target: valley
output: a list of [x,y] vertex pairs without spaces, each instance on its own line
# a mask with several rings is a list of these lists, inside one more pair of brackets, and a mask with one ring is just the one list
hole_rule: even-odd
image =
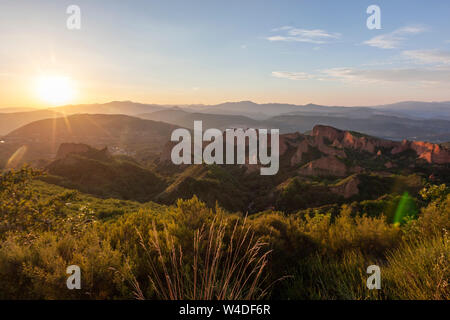
[[[100,196],[145,202],[150,200],[164,204],[173,204],[178,199],[188,199],[195,195],[212,207],[217,203],[228,210],[254,213],[272,208],[289,212],[336,203],[348,203],[355,200],[374,200],[386,193],[402,193],[407,190],[415,194],[427,183],[449,183],[450,151],[445,147],[437,144],[405,140],[401,142],[381,139],[352,131],[346,131],[318,124],[307,135],[298,132],[279,135],[279,173],[274,176],[259,176],[260,164],[250,164],[247,156],[245,164],[232,165],[208,164],[176,165],[171,162],[171,153],[175,143],[170,141],[170,133],[178,126],[157,121],[122,115],[83,114],[33,122],[13,131],[4,137],[5,142],[2,146],[2,164],[18,167],[28,163],[47,172],[48,176],[42,179],[48,182]],[[26,151],[19,154],[13,162],[9,161],[17,151],[25,146]],[[304,199],[290,198],[293,192],[301,194]]]
[[[236,241],[235,236],[246,238],[247,227],[258,240],[247,239],[259,248],[254,254],[264,260],[268,282],[286,278],[272,287],[270,297],[279,299],[359,298],[358,285],[364,279],[331,278],[335,286],[353,285],[342,294],[320,287],[309,279],[321,277],[342,265],[347,271],[373,262],[387,265],[387,281],[392,285],[381,294],[365,292],[364,299],[395,298],[399,291],[402,297],[417,297],[418,292],[404,289],[398,279],[397,265],[411,267],[418,254],[403,256],[402,246],[410,252],[429,247],[444,253],[442,230],[449,227],[450,152],[448,145],[414,140],[390,140],[367,134],[373,130],[358,118],[342,118],[354,128],[365,127],[361,132],[339,129],[327,124],[324,117],[292,115],[276,116],[271,120],[253,119],[247,116],[197,113],[176,109],[142,113],[144,106],[138,104],[135,115],[114,114],[116,108],[104,113],[67,114],[29,122],[5,134],[0,145],[0,164],[2,168],[0,201],[0,241],[0,297],[35,298],[65,297],[69,299],[102,298],[131,298],[138,293],[128,284],[137,281],[146,291],[145,296],[152,299],[166,297],[154,292],[148,277],[160,277],[163,269],[148,269],[145,244],[152,244],[164,233],[169,243],[158,250],[161,257],[172,255],[169,241],[178,241],[189,264],[196,259],[191,242],[205,225],[211,227],[208,237],[218,237],[213,241]],[[285,125],[279,137],[279,169],[276,175],[260,175],[261,164],[250,164],[248,152],[242,164],[173,164],[171,155],[175,142],[171,140],[172,131],[182,129],[195,136],[191,119],[203,120],[203,130],[214,127],[224,130],[229,126],[247,129],[249,124],[259,129],[277,119]],[[50,280],[56,269],[75,259],[86,270],[92,270],[88,296],[80,292],[67,292],[58,288],[58,280]],[[36,283],[47,281],[46,290],[27,286],[28,268],[15,268],[15,260],[38,269],[32,276]],[[58,259],[45,262],[31,262],[32,255],[42,259],[46,254]],[[19,292],[7,279],[21,279],[24,284]],[[424,125],[428,120],[408,120],[412,127],[416,121]],[[438,297],[448,297],[444,289]],[[422,245],[415,242],[419,238],[426,242]],[[90,106],[83,106],[80,110],[89,111]],[[236,232],[228,229],[235,223]],[[227,148],[223,147],[223,154],[226,159]],[[267,248],[259,242],[267,240]],[[236,254],[248,255],[252,250]],[[224,264],[226,258],[218,253]],[[296,128],[308,129],[300,133]]]

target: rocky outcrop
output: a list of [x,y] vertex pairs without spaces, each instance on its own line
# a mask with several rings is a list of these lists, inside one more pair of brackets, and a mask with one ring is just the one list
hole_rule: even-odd
[[309,146],[310,146],[307,140],[305,139],[298,145],[295,153],[291,159],[290,162],[292,166],[296,165],[302,162],[303,154],[307,153],[309,150]]
[[[412,150],[416,152],[418,159],[422,159],[433,164],[441,164],[450,163],[450,151],[439,145],[427,142],[405,141],[401,142],[385,140],[351,131],[344,131],[332,127],[321,125],[316,125],[313,129],[310,135],[304,135],[297,132],[280,135],[279,148],[280,157],[285,157],[287,165],[294,166],[304,164],[308,162],[312,162],[310,172],[315,171],[315,166],[319,165],[319,170],[322,165],[325,169],[329,166],[325,163],[331,161],[329,165],[335,166],[335,170],[338,175],[343,171],[343,167],[337,164],[338,159],[344,159],[349,157],[350,149],[372,155],[373,159],[379,158],[384,161],[396,159],[388,159],[390,155],[395,155],[408,150]],[[169,142],[162,150],[160,158],[162,162],[170,161],[171,150],[174,144]],[[348,173],[362,172],[365,168],[356,167],[348,169]],[[395,161],[386,164],[387,168],[395,166]],[[203,142],[203,148],[210,143],[208,142]],[[268,145],[270,145],[271,136],[269,135]],[[319,162],[312,161],[322,160]]]
[[347,172],[347,168],[345,164],[335,157],[333,155],[328,157],[323,157],[319,159],[310,162],[303,167],[299,169],[299,174],[303,175],[316,176],[334,176],[341,177],[346,176]]
[[398,145],[392,149],[391,154],[397,154],[405,151],[410,149],[415,151],[417,154],[419,159],[423,159],[429,163],[433,163],[440,164],[450,163],[450,151],[436,144],[431,143],[427,142],[415,141],[410,141],[404,140]]
[[358,137],[357,137],[353,134],[350,132],[346,131],[342,140],[342,144],[344,147],[351,148],[359,150],[366,151],[370,153],[374,153],[375,151],[375,145],[371,140],[373,139],[370,139],[364,136]]
[[318,125],[313,128],[312,136],[317,137],[322,137],[326,138],[331,142],[331,146],[338,148],[350,148],[358,150],[366,151],[370,153],[375,153],[379,151],[379,148],[391,148],[395,146],[395,142],[390,141],[376,138],[364,135],[349,131],[345,131],[337,129],[332,127],[322,125]]
[[330,146],[326,145],[324,141],[324,137],[320,136],[316,136],[313,145],[318,148],[318,150],[325,154],[325,155],[332,156],[338,156],[342,158],[346,158],[346,156],[345,151],[334,146]]
[[419,158],[424,159],[430,163],[444,164],[450,162],[450,150],[445,149],[437,144],[426,142],[420,142],[412,141],[411,144],[411,148],[418,154]]
[[391,150],[391,154],[397,154],[406,151],[409,147],[409,142],[407,140],[403,140],[400,144],[397,145]]
[[328,126],[320,125],[319,125],[315,125],[312,131],[312,136],[319,136],[324,137],[331,141],[340,140],[343,138],[344,131]]
[[[303,136],[300,133],[296,132],[292,133],[280,135],[279,144],[279,152],[280,156],[283,156],[289,148],[290,147],[296,147],[298,143],[299,139]],[[269,134],[268,139],[268,145],[270,145],[271,137]]]
[[450,163],[450,151],[437,144],[427,142],[402,140],[402,142],[390,141],[359,134],[349,131],[344,131],[323,125],[319,125],[314,127],[312,134],[320,147],[319,150],[328,155],[334,155],[344,157],[336,151],[331,151],[330,147],[320,142],[320,139],[327,138],[331,143],[331,147],[338,148],[333,150],[345,148],[349,148],[374,154],[378,156],[382,156],[381,148],[391,150],[390,153],[393,155],[409,150],[414,150],[419,159],[423,159],[429,163],[440,164]]

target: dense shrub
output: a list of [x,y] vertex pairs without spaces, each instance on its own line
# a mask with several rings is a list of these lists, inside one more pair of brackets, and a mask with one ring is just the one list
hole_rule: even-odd
[[[40,174],[28,168],[2,174],[0,181],[0,299],[120,299],[145,298],[157,299],[194,298],[217,299],[240,299],[265,297],[291,299],[449,299],[449,262],[450,195],[446,186],[428,186],[420,191],[420,199],[415,199],[416,203],[423,206],[416,218],[410,217],[401,224],[393,224],[385,216],[385,209],[398,202],[395,196],[369,201],[380,201],[328,206],[290,215],[280,212],[266,211],[247,217],[241,214],[227,212],[219,207],[211,208],[197,198],[179,200],[175,206],[163,206],[152,203],[143,204],[112,199],[99,199],[41,182],[35,184],[32,179]],[[66,267],[73,264],[80,266],[82,271],[82,290],[68,290],[66,286]],[[369,291],[366,286],[366,268],[374,263],[382,269],[382,289]]]

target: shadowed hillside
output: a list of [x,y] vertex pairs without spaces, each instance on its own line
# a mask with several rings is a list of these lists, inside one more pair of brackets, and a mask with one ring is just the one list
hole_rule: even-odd
[[[75,115],[62,118],[41,120],[26,125],[12,132],[3,138],[5,149],[11,145],[18,148],[26,145],[27,151],[23,157],[23,161],[31,161],[41,159],[53,159],[61,143],[67,142],[88,144],[95,147],[108,147],[112,154],[135,155],[139,153],[159,153],[160,147],[170,140],[170,135],[176,127],[169,124],[136,118],[123,115],[85,115]],[[7,154],[2,157],[11,156],[11,154]]]
[[129,200],[130,199],[138,201],[149,201],[164,189],[165,183],[162,179],[152,172],[144,168],[133,162],[111,156],[107,149],[98,150],[82,144],[68,144],[66,143],[61,145],[58,151],[57,159],[49,164],[46,169],[50,176],[44,177],[45,181],[70,188],[75,188],[81,191],[103,197]]

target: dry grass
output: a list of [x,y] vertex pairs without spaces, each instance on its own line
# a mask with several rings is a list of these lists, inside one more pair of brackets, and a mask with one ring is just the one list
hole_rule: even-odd
[[450,300],[450,288],[449,284],[450,274],[450,269],[448,264],[450,260],[450,238],[445,228],[441,235],[427,239],[419,239],[413,242],[406,243],[396,250],[391,253],[388,257],[388,267],[385,271],[385,281],[389,296],[398,299],[427,300]]
[[[247,300],[262,299],[267,295],[270,285],[263,290],[262,286],[267,280],[265,272],[268,262],[269,251],[265,249],[266,245],[260,238],[256,238],[244,219],[242,225],[235,223],[228,241],[226,241],[227,227],[225,220],[217,218],[208,226],[204,226],[194,232],[193,245],[193,254],[190,260],[184,257],[182,247],[176,244],[175,238],[171,236],[166,227],[162,233],[158,232],[154,224],[150,235],[149,248],[140,235],[141,244],[148,256],[150,268],[149,279],[158,298],[165,300]],[[135,279],[133,285],[136,297],[140,299],[145,298]]]

